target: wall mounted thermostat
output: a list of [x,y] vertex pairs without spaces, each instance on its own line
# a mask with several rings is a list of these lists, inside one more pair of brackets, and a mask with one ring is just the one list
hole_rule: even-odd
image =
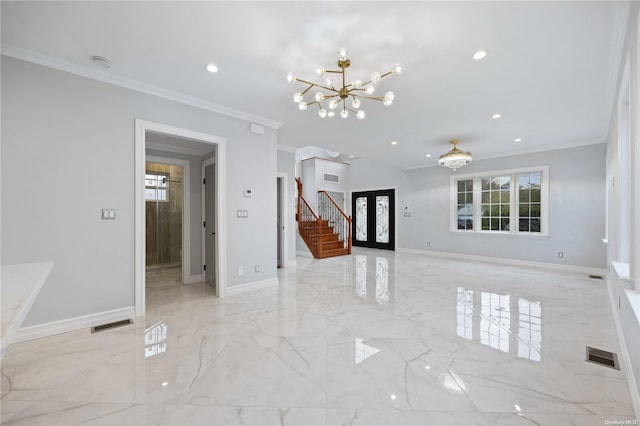
[[250,189],[245,189],[244,193],[245,197],[251,197],[252,195],[252,190]]

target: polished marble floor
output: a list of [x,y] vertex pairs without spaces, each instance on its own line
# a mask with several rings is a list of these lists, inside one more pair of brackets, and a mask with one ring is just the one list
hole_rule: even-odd
[[421,255],[356,248],[354,255],[320,260],[298,258],[297,267],[278,270],[280,286],[218,300],[206,284],[179,285],[179,269],[150,272],[147,277],[147,316],[128,326],[93,334],[85,330],[12,345],[2,361],[2,425],[215,425],[365,425],[553,425],[635,424],[625,373],[585,361],[585,346],[620,352],[604,282],[583,275],[434,258]]

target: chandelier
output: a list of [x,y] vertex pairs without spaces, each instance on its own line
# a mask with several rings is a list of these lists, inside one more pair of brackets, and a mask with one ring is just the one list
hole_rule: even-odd
[[459,168],[468,164],[472,161],[472,156],[470,152],[466,152],[458,149],[456,145],[460,142],[458,139],[454,139],[449,142],[453,145],[453,148],[447,153],[440,156],[438,163],[443,166],[450,168],[454,171]]
[[[347,51],[344,47],[339,50],[338,64],[339,70],[328,70],[321,66],[317,66],[316,73],[318,77],[324,77],[324,84],[314,83],[297,78],[291,72],[287,76],[287,81],[292,84],[296,82],[300,82],[309,85],[304,91],[295,93],[293,97],[294,102],[298,104],[299,110],[306,110],[310,105],[317,104],[318,108],[318,115],[322,118],[335,116],[334,110],[341,108],[340,114],[341,118],[347,118],[352,111],[359,120],[365,118],[365,112],[360,108],[362,99],[381,101],[386,106],[391,105],[394,99],[394,93],[390,91],[386,92],[384,96],[374,96],[376,82],[391,74],[401,74],[402,70],[401,66],[396,64],[391,71],[384,73],[374,72],[368,81],[356,80],[347,84],[346,80],[345,71],[350,65],[350,61],[347,57]],[[313,88],[320,89],[315,93],[313,102],[306,102],[303,96]],[[325,75],[330,73],[341,75],[341,86],[335,87],[333,79]],[[328,106],[329,112],[324,106],[323,101]]]

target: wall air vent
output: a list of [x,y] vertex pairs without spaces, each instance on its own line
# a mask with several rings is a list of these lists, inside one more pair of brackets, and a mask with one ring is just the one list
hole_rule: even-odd
[[599,279],[602,280],[603,278],[603,276],[597,275],[589,275],[589,278],[595,279]]
[[130,319],[126,319],[128,320],[123,320],[105,324],[92,327],[90,332],[94,333],[107,330],[114,328],[132,324],[134,322]]
[[340,179],[340,176],[338,175],[326,173],[324,173],[323,178],[325,182],[335,183],[339,183]]
[[586,361],[605,366],[619,370],[619,364],[617,355],[614,353],[586,346]]

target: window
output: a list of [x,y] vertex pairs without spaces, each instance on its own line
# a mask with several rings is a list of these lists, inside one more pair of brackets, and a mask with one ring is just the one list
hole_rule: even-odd
[[452,203],[451,231],[463,232],[547,235],[547,225],[548,167],[541,167],[477,174],[451,177]]
[[157,201],[168,202],[167,196],[168,184],[168,175],[154,172],[149,172],[145,174],[145,201]]

